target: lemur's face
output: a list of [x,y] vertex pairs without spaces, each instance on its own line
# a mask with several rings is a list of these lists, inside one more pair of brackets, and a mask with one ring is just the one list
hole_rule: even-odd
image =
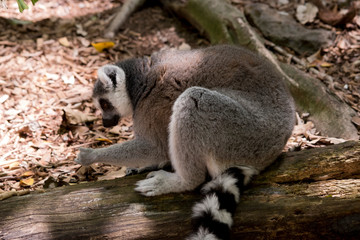
[[102,111],[102,115],[103,123],[104,127],[111,127],[117,125],[121,117],[125,117],[132,114],[132,109],[129,97],[126,88],[126,83],[125,74],[122,68],[114,65],[105,65],[98,70],[98,79],[95,84],[93,91],[93,96],[94,104]]
[[112,127],[117,125],[120,119],[120,115],[113,105],[108,99],[104,97],[99,97],[101,98],[94,99],[94,101],[98,107],[102,112],[102,116],[103,124],[104,127]]

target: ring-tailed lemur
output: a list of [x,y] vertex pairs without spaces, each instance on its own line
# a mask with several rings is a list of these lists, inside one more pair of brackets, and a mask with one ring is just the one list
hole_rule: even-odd
[[247,184],[252,176],[266,167],[280,154],[293,129],[295,118],[293,101],[280,76],[268,61],[249,51],[239,47],[224,45],[220,45],[196,50],[182,51],[171,50],[154,53],[149,57],[130,59],[111,65],[105,65],[98,70],[98,80],[95,84],[93,94],[95,104],[102,110],[104,127],[116,126],[121,116],[133,115],[134,140],[99,149],[88,149],[82,148],[76,161],[84,166],[99,162],[131,167],[151,166],[170,161],[175,172],[158,171],[150,173],[145,180],[139,181],[135,190],[146,196],[153,196],[173,192],[181,192],[194,189],[203,183],[208,174],[214,179],[202,187],[206,197],[194,206],[193,216],[197,223],[197,230],[189,239],[225,239],[229,237],[232,218],[243,186]]

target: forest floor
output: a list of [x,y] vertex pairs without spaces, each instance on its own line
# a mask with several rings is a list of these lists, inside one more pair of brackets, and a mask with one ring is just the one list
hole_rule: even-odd
[[[112,41],[116,46],[100,53],[90,44],[101,40],[103,31],[109,23],[113,15],[121,5],[120,1],[100,0],[85,1],[77,0],[60,0],[58,1],[40,1],[29,9],[19,14],[15,1],[8,1],[8,9],[0,9],[0,86],[0,201],[2,194],[11,193],[22,194],[31,191],[96,180],[104,180],[124,176],[124,168],[98,164],[86,168],[74,163],[79,147],[102,147],[128,140],[133,138],[131,119],[123,119],[119,125],[111,129],[102,128],[100,112],[94,108],[91,99],[91,90],[96,77],[96,70],[102,65],[127,58],[146,55],[158,50],[172,48],[184,49],[208,46],[209,42],[192,27],[166,12],[159,6],[147,6],[132,15]],[[359,117],[360,107],[360,65],[359,61],[360,41],[360,19],[359,15],[343,29],[332,29],[338,35],[332,46],[324,50],[321,61],[315,67],[320,71],[330,75],[336,80],[332,91],[357,111]],[[299,121],[284,151],[318,147],[343,141],[345,140],[321,137],[311,122],[304,121],[299,117]],[[247,1],[233,0],[234,4],[241,8]],[[296,4],[289,4],[285,10],[292,11]],[[284,62],[289,60],[279,55]],[[307,114],[301,114],[305,120]]]

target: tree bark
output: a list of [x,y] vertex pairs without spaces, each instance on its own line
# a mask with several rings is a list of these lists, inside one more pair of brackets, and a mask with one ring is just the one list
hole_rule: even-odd
[[291,92],[295,100],[299,112],[307,112],[311,114],[312,120],[317,128],[324,135],[356,140],[359,139],[356,127],[352,124],[351,119],[355,115],[355,111],[343,102],[338,99],[333,95],[328,93],[326,87],[320,82],[305,74],[301,74],[290,65],[279,63],[271,52],[266,49],[263,43],[264,40],[252,29],[242,11],[236,8],[224,0],[184,0],[180,1],[168,0],[161,0],[164,6],[168,9],[189,22],[198,29],[200,33],[206,36],[210,40],[212,44],[227,43],[241,45],[254,50],[269,59],[274,66],[288,83]]
[[122,7],[121,7],[119,11],[114,17],[109,26],[104,32],[104,37],[107,38],[112,38],[116,35],[115,34],[128,18],[129,16],[145,3],[146,0],[126,0]]
[[[360,142],[348,142],[330,147],[283,154],[276,163],[255,179],[243,195],[235,216],[233,230],[233,239],[356,239],[360,233]],[[183,239],[191,233],[190,225],[191,207],[202,196],[196,192],[173,194],[155,197],[144,197],[133,191],[134,184],[146,176],[138,175],[115,180],[87,183],[48,190],[43,193],[37,193],[9,198],[0,203],[0,239],[158,239]]]

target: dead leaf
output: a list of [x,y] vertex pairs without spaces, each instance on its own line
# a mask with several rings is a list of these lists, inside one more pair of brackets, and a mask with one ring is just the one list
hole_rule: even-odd
[[34,172],[30,170],[31,171],[27,171],[25,172],[20,176],[25,177],[29,177],[35,175],[35,173]]
[[316,60],[321,60],[323,57],[324,56],[320,53],[322,52],[320,48],[318,51],[317,51],[313,54],[306,58],[307,61],[311,63]]
[[[64,100],[64,102],[72,104],[76,104],[83,101],[91,99],[92,94],[92,90],[90,87],[86,86],[76,86],[65,92],[67,97]],[[74,73],[74,76],[78,75]]]
[[293,131],[293,135],[297,136],[302,135],[304,135],[313,128],[314,128],[314,126],[313,122],[309,121],[305,124],[300,124],[295,126]]
[[76,169],[76,174],[78,177],[80,181],[84,181],[93,180],[94,178],[92,174],[95,172],[97,172],[90,166],[81,166],[77,171]]
[[328,62],[322,61],[320,64],[321,67],[326,68],[334,66],[333,65],[333,64]]
[[25,138],[33,133],[31,131],[29,127],[29,126],[26,125],[24,126],[18,130],[16,131],[19,135],[21,137]]
[[317,67],[319,66],[325,68],[332,67],[333,65],[333,64],[328,62],[316,59],[317,60],[315,60],[308,65],[308,67]]
[[348,40],[343,37],[341,37],[338,42],[337,45],[339,48],[344,50],[349,48],[351,44],[350,44]]
[[9,170],[12,170],[20,168],[20,163],[18,162],[14,162],[9,165]]
[[41,49],[39,48],[43,47],[44,43],[44,39],[42,38],[38,38],[37,37],[36,42],[37,49]]
[[110,139],[104,138],[96,138],[95,140],[103,142],[113,143],[112,142]]
[[34,179],[32,178],[26,178],[28,179],[24,179],[20,180],[20,185],[23,186],[32,186],[34,183]]
[[83,135],[88,132],[89,132],[89,128],[85,126],[78,126],[75,128],[75,132],[81,134],[79,135]]
[[4,103],[8,98],[9,100],[9,95],[5,94],[6,95],[2,95],[0,98],[0,104]]
[[50,150],[48,151],[44,154],[42,156],[40,162],[39,160],[39,165],[40,163],[42,167],[44,167],[48,166],[51,160],[51,152]]
[[115,126],[109,130],[110,133],[120,135],[120,134],[122,130],[122,126],[118,125]]
[[111,171],[110,173],[106,173],[106,174],[107,175],[103,176],[98,177],[98,180],[113,180],[111,179],[121,178],[125,176],[126,175],[125,170],[126,172],[126,168],[122,167],[124,168],[119,169],[121,170],[115,171]]
[[86,36],[88,33],[84,30],[82,25],[80,24],[76,24],[76,29],[77,27],[76,33],[83,36]]
[[49,73],[45,73],[45,76],[47,80],[51,80],[55,81],[61,78],[60,77],[58,74]]
[[65,74],[61,76],[61,78],[64,82],[65,84],[69,84],[73,85],[75,83],[75,79],[74,75],[65,75]]
[[82,45],[82,46],[87,47],[90,45],[90,41],[89,41],[83,37],[79,37],[78,39],[79,39]]
[[90,44],[99,52],[101,52],[105,49],[111,48],[115,46],[115,43],[110,41],[105,41],[107,42],[95,42]]
[[333,11],[329,9],[324,6],[321,0],[312,0],[311,2],[318,7],[319,11],[319,17],[323,22],[333,26],[341,26],[351,22],[354,18],[356,16],[357,8],[354,2],[352,2],[352,3],[346,14],[342,14],[336,9]]
[[306,3],[305,5],[298,5],[296,9],[296,17],[301,24],[304,24],[313,22],[317,14],[318,10],[318,8],[314,5],[310,3]]
[[61,37],[63,38],[59,38],[58,40],[60,44],[66,47],[69,47],[70,45],[69,41],[68,41],[67,37]]

